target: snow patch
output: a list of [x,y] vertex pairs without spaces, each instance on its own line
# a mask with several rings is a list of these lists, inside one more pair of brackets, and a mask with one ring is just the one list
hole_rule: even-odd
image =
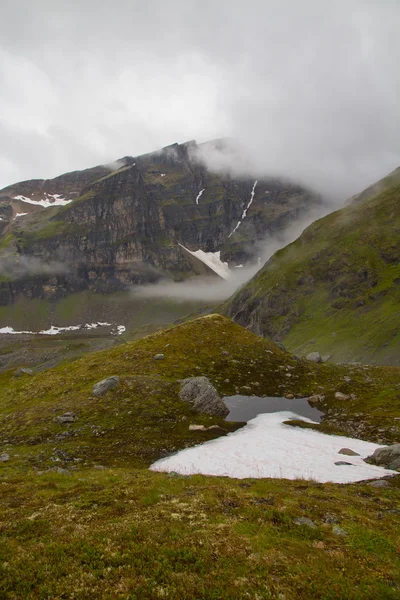
[[235,268],[244,268],[244,265],[242,264],[238,265],[235,265],[234,269]]
[[[308,423],[314,422],[289,411],[277,412],[279,413],[262,414],[248,422],[245,427],[228,435],[179,452],[173,456],[162,459],[152,464],[150,469],[154,471],[169,472],[173,471],[185,475],[197,474],[223,476],[238,478],[277,478],[314,480],[323,483],[347,483],[397,474],[396,472],[365,463],[363,459],[373,453],[380,446],[376,444],[342,436],[331,436],[317,431],[284,425],[282,421],[299,418]],[[361,456],[344,457],[337,452],[344,447],[349,447]],[[334,463],[344,459],[352,465],[337,465]]]
[[[72,200],[67,200],[59,194],[51,194],[45,193],[46,198],[38,201],[36,201],[22,195],[16,196],[12,199],[17,200],[37,206],[41,206],[45,208],[57,206],[64,206],[72,202]],[[49,199],[53,199],[52,201]]]
[[167,175],[165,173],[161,173],[161,177],[165,177]]
[[199,193],[196,198],[196,203],[198,206],[199,200],[200,198],[205,190],[205,189],[206,188],[202,189]]
[[[85,330],[90,330],[95,329],[99,327],[113,327],[113,325],[109,323],[105,322],[98,322],[96,323],[88,323],[84,325],[77,325],[64,327],[60,327],[52,326],[46,330],[36,331],[16,331],[11,327],[6,327],[0,328],[0,334],[7,334],[18,335],[22,334],[35,335],[57,335],[66,332],[70,331]],[[116,335],[120,335],[126,331],[126,327],[122,325],[118,325],[115,330],[111,331],[111,334]]]
[[255,189],[258,182],[257,179],[254,183],[251,193],[250,199],[248,204],[246,208],[243,211],[242,215],[241,220],[239,220],[237,224],[233,230],[229,235],[228,238],[230,238],[237,230],[241,224],[244,219],[246,218],[248,209],[249,209],[253,201],[255,193]]
[[13,220],[14,220],[20,217],[28,215],[28,213],[16,213],[16,215],[15,215]]
[[214,252],[205,252],[200,249],[196,251],[191,251],[181,244],[178,244],[183,248],[192,255],[196,257],[210,268],[217,274],[222,278],[226,280],[230,277],[231,273],[229,268],[228,263],[221,261],[220,256],[220,251]]

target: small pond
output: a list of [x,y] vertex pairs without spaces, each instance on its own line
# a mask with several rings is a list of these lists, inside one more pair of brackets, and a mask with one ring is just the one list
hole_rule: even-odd
[[247,422],[259,414],[266,413],[273,413],[283,411],[291,411],[299,415],[310,419],[316,422],[320,422],[323,415],[321,411],[310,405],[307,398],[302,398],[288,399],[284,397],[261,397],[251,396],[235,395],[222,398],[230,411],[225,420],[232,421]]

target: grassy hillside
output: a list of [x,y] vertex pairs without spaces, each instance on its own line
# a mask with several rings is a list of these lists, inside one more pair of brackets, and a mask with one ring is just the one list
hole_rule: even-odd
[[[324,485],[306,481],[258,480],[174,476],[150,472],[146,468],[152,461],[171,452],[232,431],[241,425],[193,413],[178,397],[179,379],[193,375],[207,375],[223,396],[233,393],[306,396],[316,392],[325,394],[323,430],[350,432],[366,439],[386,441],[398,440],[399,428],[394,418],[400,414],[399,369],[380,367],[318,365],[297,359],[220,315],[211,315],[40,373],[15,379],[10,371],[0,376],[0,449],[11,457],[0,466],[0,597],[12,600],[60,598],[73,599],[243,599],[396,599],[400,591],[398,552],[400,548],[398,524],[400,485],[395,478],[385,490],[363,485]],[[92,384],[112,374],[120,377],[119,387],[99,398],[91,395]],[[60,425],[53,419],[66,412],[76,412],[77,421],[69,425]],[[218,424],[219,430],[189,431],[190,423]],[[355,395],[344,403],[334,398],[335,390]],[[302,516],[313,520],[315,527],[294,523]],[[164,360],[153,360],[162,351]]]
[[400,314],[398,310],[400,295],[400,184],[396,183],[376,196],[350,205],[314,223],[293,243],[276,253],[257,275],[224,306],[222,311],[239,323],[259,333],[281,341],[292,351],[304,355],[314,350],[331,355],[334,361],[360,360],[366,362],[385,364],[400,364]]

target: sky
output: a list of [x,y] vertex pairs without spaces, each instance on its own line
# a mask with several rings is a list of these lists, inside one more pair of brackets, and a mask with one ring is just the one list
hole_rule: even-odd
[[282,175],[311,186],[340,202],[400,165],[400,77],[399,73],[400,44],[400,3],[396,0],[258,0],[140,0],[119,0],[116,4],[88,0],[14,0],[0,5],[0,188],[23,179],[52,177],[64,172],[113,161],[121,156],[142,154],[172,143],[195,139],[200,142],[226,136],[235,138],[249,157],[248,169],[256,175]]

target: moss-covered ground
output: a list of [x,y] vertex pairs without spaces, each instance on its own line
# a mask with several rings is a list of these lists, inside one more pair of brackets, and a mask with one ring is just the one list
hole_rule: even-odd
[[[277,396],[323,394],[326,418],[320,427],[328,431],[353,432],[365,439],[391,441],[399,440],[399,369],[318,365],[296,358],[223,317],[211,315],[39,373],[16,378],[9,371],[0,375],[0,448],[11,457],[0,466],[0,597],[10,599],[94,599],[98,598],[149,599],[155,598],[222,599],[392,599],[400,597],[399,532],[400,498],[398,477],[393,479],[388,488],[372,488],[366,484],[326,485],[308,481],[264,480],[231,480],[226,478],[180,477],[150,472],[146,468],[157,458],[236,429],[242,425],[195,413],[178,396],[179,378],[206,374],[223,396],[235,393]],[[92,384],[113,374],[120,377],[119,386],[101,397],[92,396]],[[191,423],[219,424],[220,430],[188,431]],[[76,422],[61,425],[53,420],[66,412],[76,413]],[[298,517],[312,518],[315,528],[293,522]],[[334,398],[337,390],[354,396],[343,402]],[[165,354],[162,360],[153,359],[159,353]]]

